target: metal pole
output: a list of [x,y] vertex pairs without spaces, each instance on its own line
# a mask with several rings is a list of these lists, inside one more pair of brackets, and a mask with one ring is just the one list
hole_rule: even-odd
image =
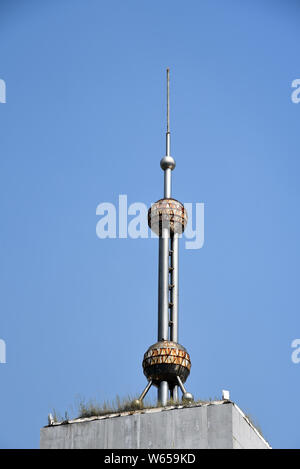
[[171,190],[172,186],[171,181],[171,170],[170,168],[166,168],[168,169],[164,170],[164,198],[171,198]]
[[[170,227],[166,227],[162,226],[162,232],[159,241],[159,297],[158,330],[158,340],[168,340],[169,336],[169,254],[170,232]],[[167,122],[166,145],[166,155],[170,155],[170,142],[169,119],[169,69],[167,69]],[[171,198],[171,174],[172,170],[169,168],[164,169],[164,198]]]
[[174,386],[173,390],[173,394],[172,397],[174,402],[178,402],[179,400],[178,390],[178,386]]
[[[169,110],[170,106],[169,91],[169,69],[167,69],[167,122],[166,143],[166,156],[170,156],[170,123],[169,116],[170,114]],[[172,170],[169,168],[164,171],[164,197],[167,198],[171,198],[171,174]]]
[[[167,68],[167,133],[169,133],[169,127],[170,118],[169,120],[170,114],[170,109],[169,88],[170,79],[169,76],[169,68]],[[169,154],[168,152],[167,155]]]
[[159,296],[158,319],[158,341],[164,340],[168,340],[169,316],[168,312],[169,304],[169,245],[168,228],[162,228],[162,235],[159,239]]
[[177,379],[181,390],[183,394],[186,394],[186,390],[179,376],[177,376]]
[[168,382],[166,381],[162,381],[159,386],[158,391],[158,401],[162,406],[166,406],[168,401],[168,393],[169,389]]
[[171,239],[171,268],[172,266],[171,275],[171,296],[172,310],[171,308],[172,313],[171,320],[171,333],[170,340],[175,341],[173,342],[178,342],[178,236],[176,232]]
[[[170,336],[170,340],[178,343],[178,271],[178,250],[179,246],[178,241],[178,235],[176,232],[171,239],[171,265],[172,269],[171,272],[171,298],[170,298],[172,306],[171,309],[171,321]],[[179,400],[178,390],[178,386],[174,386],[172,396],[175,403]]]
[[[162,232],[159,241],[159,297],[158,320],[158,341],[169,339],[169,255],[170,233],[170,227],[162,227]],[[166,406],[168,400],[169,386],[167,381],[163,381],[159,384],[158,393],[158,401],[161,405]],[[169,69],[167,69],[167,122],[166,145],[166,156],[170,155],[170,143],[169,120]],[[171,198],[171,170],[169,167],[164,170],[164,198]]]
[[[169,280],[169,232],[168,228],[162,228],[162,235],[159,239],[159,300],[158,323],[158,341],[168,340],[169,320],[169,294],[168,290]],[[159,385],[158,392],[158,401],[163,407],[167,404],[169,387],[167,381],[162,381]]]
[[[167,122],[166,143],[166,156],[170,156],[170,134],[169,115],[169,108],[170,104],[169,95],[169,69],[167,69]],[[171,198],[171,170],[172,169],[168,168],[164,170],[164,198]]]
[[170,131],[168,130],[166,134],[166,156],[170,156]]
[[150,379],[146,387],[143,391],[138,399],[141,403],[142,402],[148,392],[151,387],[152,383],[152,379],[151,381]]
[[193,395],[190,393],[186,391],[186,389],[183,384],[182,381],[179,376],[177,376],[177,380],[181,389],[182,393],[183,393],[182,400],[186,402],[192,402],[194,399]]

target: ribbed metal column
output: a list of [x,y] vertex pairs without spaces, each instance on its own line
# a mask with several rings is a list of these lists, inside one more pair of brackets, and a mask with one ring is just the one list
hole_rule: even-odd
[[162,381],[159,386],[158,391],[158,401],[162,406],[166,406],[168,401],[169,387],[167,381]]
[[158,304],[158,341],[164,340],[168,340],[169,336],[168,332],[169,328],[169,298],[168,294],[169,288],[169,244],[168,229],[164,228],[162,231],[162,235],[159,239],[159,281]]
[[[178,285],[178,271],[179,273],[178,264],[178,250],[179,246],[178,239],[178,234],[174,233],[170,241],[170,265],[171,263],[170,281],[170,340],[178,343],[178,294],[179,290]],[[178,395],[178,386],[175,386],[172,391],[172,398],[174,402],[177,402],[179,398]]]
[[171,304],[170,313],[171,311],[170,318],[171,325],[170,330],[170,340],[178,343],[178,236],[175,232],[171,239],[170,248],[171,267],[170,278],[170,302]]

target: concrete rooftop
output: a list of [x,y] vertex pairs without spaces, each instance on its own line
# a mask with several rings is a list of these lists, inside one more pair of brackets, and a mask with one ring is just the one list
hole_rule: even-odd
[[75,419],[60,423],[54,423],[41,429],[41,448],[93,448],[116,449],[129,448],[133,449],[140,448],[146,449],[153,448],[157,449],[162,448],[236,448],[252,448],[271,449],[270,445],[236,404],[228,400],[221,400],[204,403],[137,410],[126,412],[118,412],[102,416]]

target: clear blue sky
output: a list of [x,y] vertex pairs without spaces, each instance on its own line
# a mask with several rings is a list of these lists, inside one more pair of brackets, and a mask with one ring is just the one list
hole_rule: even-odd
[[0,336],[7,344],[7,364],[0,364],[0,448],[39,447],[39,428],[47,423],[47,415],[54,407],[62,414],[74,404],[78,395],[100,401],[141,392],[145,384],[141,363],[144,352],[157,338],[157,240],[101,240],[96,237],[96,206],[103,201],[117,203],[119,194],[128,194],[128,203],[139,201],[149,204],[162,196],[163,175],[158,163],[164,152],[165,109],[165,67],[171,67],[171,106],[172,152],[177,162],[174,178],[174,197],[185,202],[205,203],[205,245],[198,251],[180,249],[180,341],[190,352],[193,365],[187,388],[199,398],[221,397],[221,389],[230,389],[232,399],[259,424],[272,446],[300,448],[299,426],[300,410],[299,400],[300,366],[291,362],[291,342],[300,336],[299,316],[300,298],[299,287],[300,237],[299,140],[300,106],[291,102],[291,82],[299,77],[300,7],[298,1],[178,0],[157,1],[90,0],[0,1],[0,76],[7,84],[7,103],[0,105],[1,268],[0,273]]

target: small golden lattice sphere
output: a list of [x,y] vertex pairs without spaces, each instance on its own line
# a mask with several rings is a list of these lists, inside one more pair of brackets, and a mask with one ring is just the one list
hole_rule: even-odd
[[152,205],[148,212],[148,225],[158,236],[162,236],[162,232],[163,228],[169,229],[170,235],[175,233],[179,234],[183,233],[188,219],[186,210],[181,202],[171,198],[164,198],[166,199],[161,199]]

